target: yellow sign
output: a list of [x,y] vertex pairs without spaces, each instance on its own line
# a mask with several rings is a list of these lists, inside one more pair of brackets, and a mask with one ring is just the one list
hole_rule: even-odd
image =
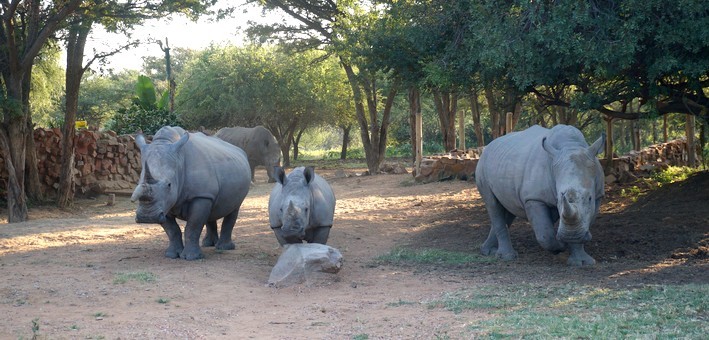
[[78,129],[84,129],[88,128],[88,126],[87,121],[83,120],[79,120],[75,122],[75,128]]

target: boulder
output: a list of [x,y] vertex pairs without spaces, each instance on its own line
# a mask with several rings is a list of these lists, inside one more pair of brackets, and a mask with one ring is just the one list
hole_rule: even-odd
[[342,268],[342,256],[339,250],[326,245],[314,243],[303,243],[301,244],[285,244],[283,252],[271,272],[268,282],[268,286],[280,288],[303,283],[310,285],[336,280],[335,274]]

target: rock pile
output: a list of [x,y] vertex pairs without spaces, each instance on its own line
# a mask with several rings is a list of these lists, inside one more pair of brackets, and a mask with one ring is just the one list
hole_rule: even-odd
[[[77,194],[85,194],[90,192],[101,193],[108,191],[126,189],[132,189],[138,181],[141,169],[140,153],[133,136],[129,135],[118,136],[112,131],[101,132],[86,130],[77,131],[75,139],[75,162],[74,173],[75,185],[74,189]],[[61,164],[61,149],[62,133],[60,129],[40,129],[34,130],[34,138],[37,151],[39,176],[44,192],[51,195],[58,189]],[[7,175],[4,170],[0,177]]]
[[446,154],[435,155],[426,157],[422,161],[420,174],[417,176],[414,174],[416,182],[428,183],[429,182],[456,179],[472,181],[477,163],[483,149],[482,147],[465,150],[453,150]]

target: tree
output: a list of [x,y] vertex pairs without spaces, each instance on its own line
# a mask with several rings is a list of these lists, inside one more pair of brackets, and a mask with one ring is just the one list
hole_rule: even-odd
[[0,96],[4,120],[0,132],[0,146],[2,150],[8,175],[7,201],[8,209],[8,221],[12,223],[27,220],[27,207],[24,181],[26,164],[27,136],[31,134],[29,104],[29,87],[31,71],[38,54],[62,22],[81,5],[81,0],[70,0],[46,6],[40,1],[27,1],[13,0],[2,4],[2,16],[0,26],[0,46],[5,47],[0,50],[0,71],[2,75],[3,90]]
[[185,11],[194,17],[205,11],[209,4],[204,4],[197,0],[185,2],[169,0],[160,0],[153,3],[147,1],[143,3],[121,2],[86,1],[69,19],[66,38],[67,48],[66,88],[66,107],[63,131],[62,150],[62,160],[57,201],[58,207],[68,207],[73,197],[74,140],[76,115],[78,108],[80,86],[83,75],[93,62],[104,59],[132,46],[138,45],[134,40],[104,53],[98,53],[94,51],[94,56],[84,65],[83,61],[86,42],[94,24],[99,23],[109,31],[119,31],[125,33],[134,25],[138,24],[147,19],[159,17],[171,12]]
[[276,47],[264,48],[255,46],[239,47],[230,46],[222,48],[212,47],[199,54],[186,71],[184,81],[179,85],[176,99],[177,113],[189,129],[201,126],[212,129],[228,126],[247,126],[264,125],[274,134],[282,150],[284,164],[289,165],[291,148],[305,129],[322,124],[326,121],[335,121],[333,115],[338,110],[336,101],[341,99],[341,93],[330,88],[330,82],[342,74],[333,72],[332,62],[315,62],[324,55],[317,52],[301,54],[292,54]]
[[392,103],[399,90],[400,79],[389,79],[389,73],[376,67],[366,55],[373,53],[369,44],[372,32],[365,30],[376,22],[378,13],[375,7],[360,6],[357,1],[342,1],[338,2],[326,1],[305,2],[296,0],[292,1],[250,0],[262,5],[265,11],[281,11],[291,17],[294,21],[270,26],[262,25],[252,25],[248,31],[249,35],[260,41],[272,39],[281,41],[297,51],[321,49],[336,56],[345,71],[352,93],[357,120],[364,149],[368,169],[371,174],[376,174],[385,155]]

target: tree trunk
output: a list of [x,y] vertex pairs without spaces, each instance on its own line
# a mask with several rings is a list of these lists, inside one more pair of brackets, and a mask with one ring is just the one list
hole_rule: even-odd
[[299,152],[299,143],[302,136],[305,130],[306,129],[300,129],[293,139],[293,158],[294,160],[298,160]]
[[410,86],[408,90],[409,113],[410,133],[410,146],[411,144],[413,162],[416,163],[417,161],[416,155],[422,153],[417,149],[420,147],[418,141],[421,136],[418,136],[418,132],[416,128],[416,117],[421,114],[421,109],[420,92],[418,88],[414,86]]
[[488,103],[488,108],[490,112],[491,124],[491,128],[492,138],[495,139],[499,137],[504,133],[501,126],[501,118],[497,103],[492,88],[486,87],[485,90],[485,96]]
[[688,156],[687,161],[687,165],[690,167],[696,167],[696,156],[695,133],[695,116],[690,114],[686,114],[686,119],[685,124]]
[[[395,96],[398,90],[398,82],[394,82],[388,92],[380,123],[378,115],[377,103],[378,103],[376,87],[366,79],[361,81],[350,64],[341,58],[341,64],[347,75],[353,93],[353,97],[356,111],[356,116],[360,129],[360,133],[364,149],[368,169],[370,174],[374,174],[378,173],[379,166],[383,160],[385,155],[388,129],[390,122],[390,116]],[[365,99],[367,103],[367,110],[365,113],[364,103]]]
[[466,150],[465,133],[465,114],[464,116],[465,111],[463,110],[459,110],[458,117],[458,149],[461,150]]
[[10,74],[3,72],[4,83],[7,93],[6,104],[3,110],[5,123],[1,130],[1,145],[8,177],[6,195],[7,195],[8,219],[9,223],[21,222],[27,220],[28,214],[25,184],[26,150],[28,111],[22,103],[22,80],[24,75],[21,70],[16,70]]
[[477,142],[477,146],[481,147],[485,145],[483,131],[481,124],[481,116],[479,106],[478,98],[478,94],[476,90],[471,90],[470,95],[470,99],[469,97],[471,107],[472,115]]
[[604,114],[603,120],[604,119],[606,123],[606,136],[607,136],[605,144],[605,149],[606,169],[604,169],[606,174],[610,173],[612,169],[613,153],[613,118]]
[[351,125],[349,125],[341,127],[343,131],[342,143],[342,147],[340,155],[340,160],[345,160],[347,156],[348,146],[350,142],[350,139]]
[[62,161],[60,171],[59,187],[57,201],[57,206],[64,208],[70,206],[74,196],[75,138],[75,125],[78,108],[79,92],[81,79],[84,72],[83,63],[84,50],[87,38],[91,28],[92,23],[90,20],[84,21],[81,20],[72,24],[69,28],[67,39],[67,51],[66,84],[66,103],[62,142]]
[[455,127],[457,106],[457,95],[446,91],[433,91],[435,105],[438,115],[441,133],[443,138],[443,144],[445,151],[450,151],[456,148],[456,131]]

